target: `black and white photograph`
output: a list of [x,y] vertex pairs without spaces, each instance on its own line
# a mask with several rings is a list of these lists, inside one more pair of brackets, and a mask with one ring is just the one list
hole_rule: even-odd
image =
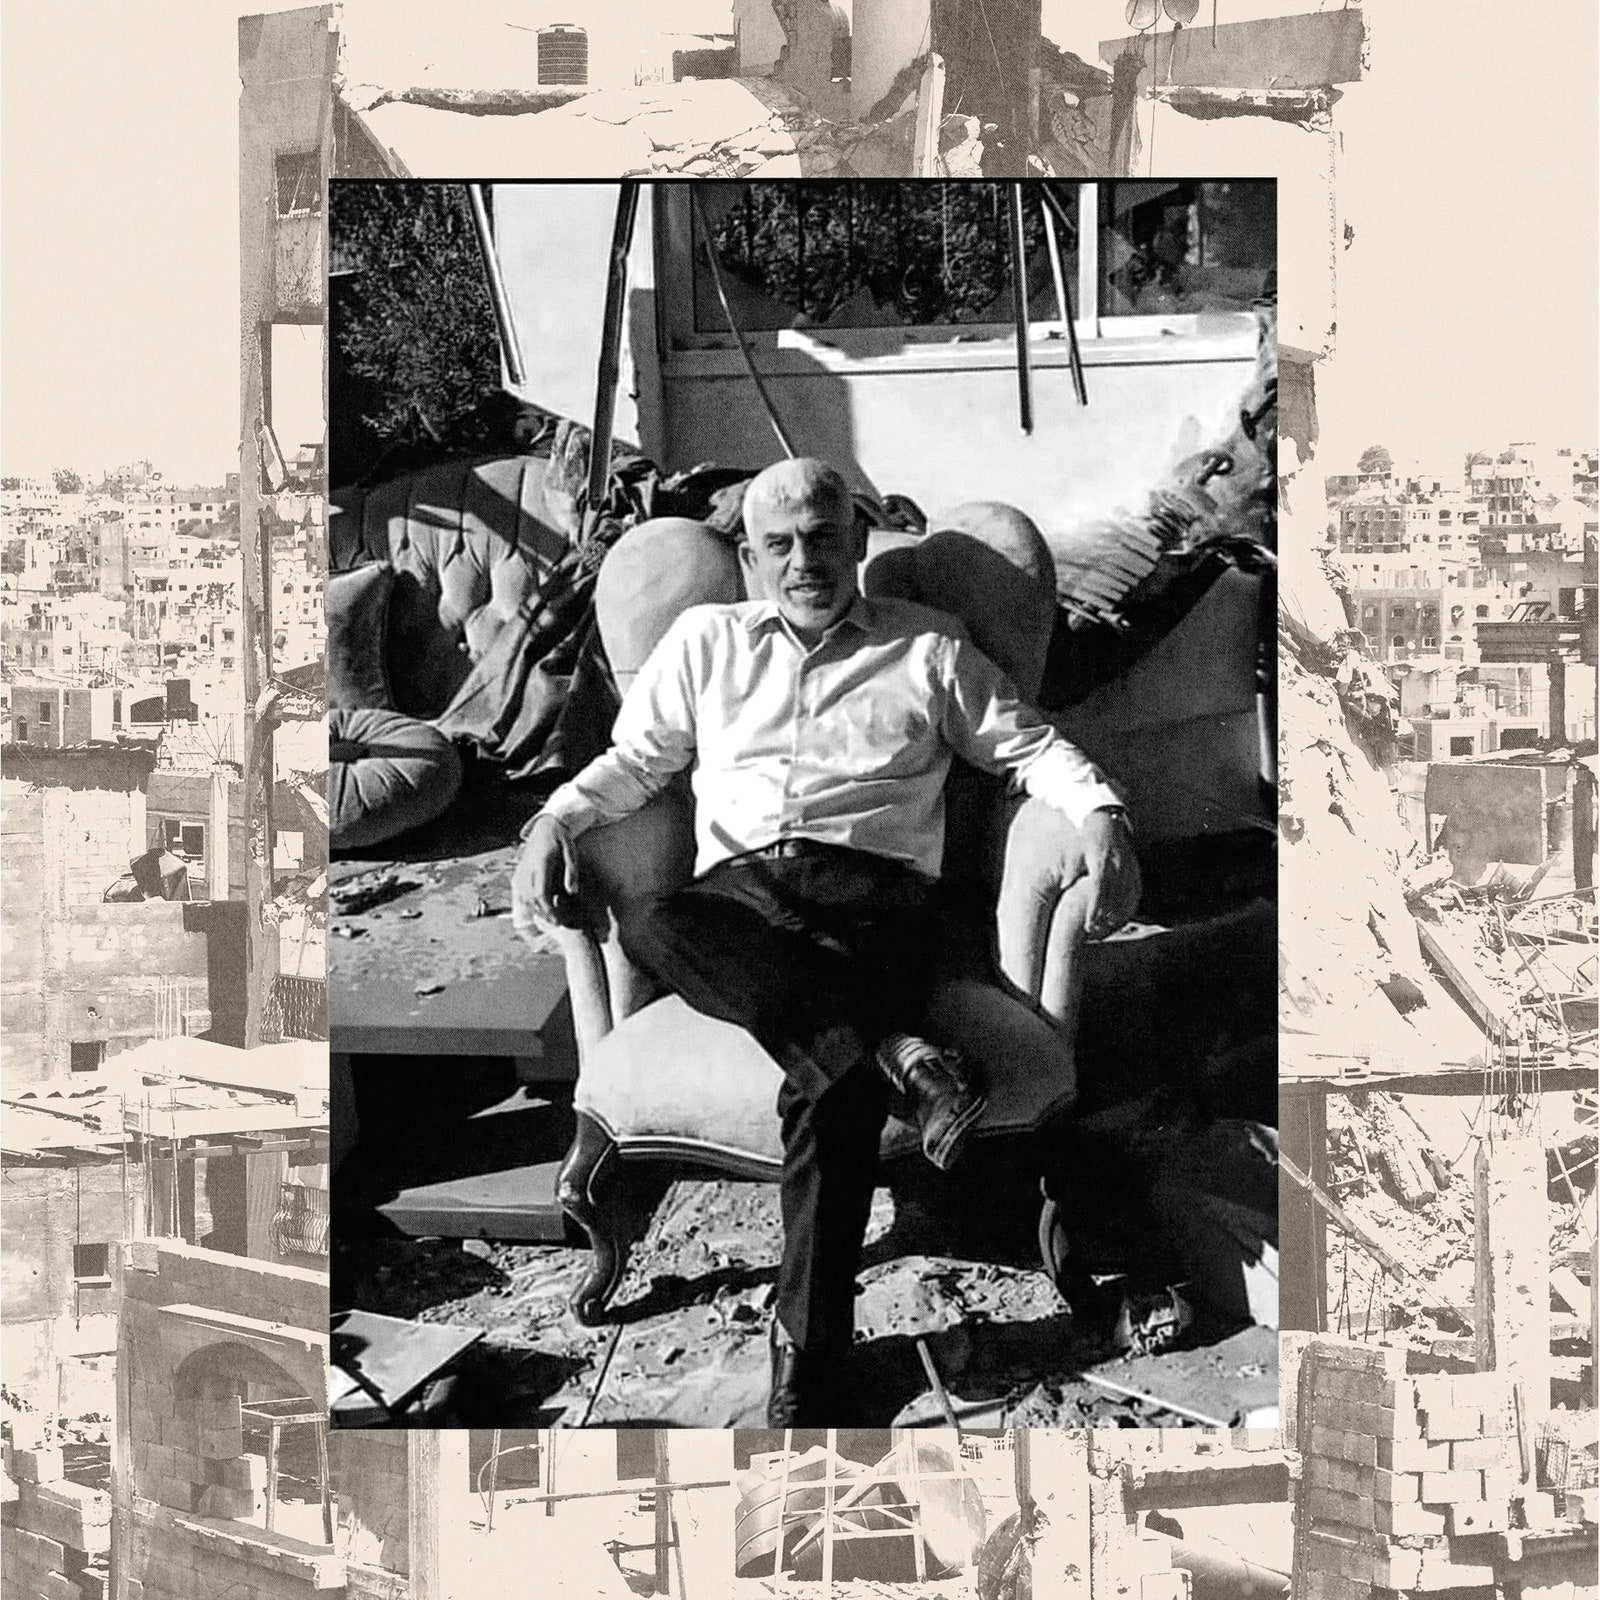
[[1271,182],[476,184],[334,182],[330,189],[330,1020],[341,1159],[334,1187],[335,1418],[425,1421],[382,1378],[436,1360],[460,1420],[599,1425],[1269,1425],[1277,1400],[1274,688],[1276,201]]

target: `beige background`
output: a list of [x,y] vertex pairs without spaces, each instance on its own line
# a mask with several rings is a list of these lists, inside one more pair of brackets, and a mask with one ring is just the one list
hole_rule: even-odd
[[[1283,320],[1317,323],[1334,262],[1337,334],[1317,376],[1322,442],[1295,498],[1302,531],[1321,532],[1321,474],[1346,469],[1367,443],[1452,467],[1468,448],[1528,440],[1592,445],[1600,428],[1596,405],[1597,269],[1596,6],[1589,0],[1512,7],[1501,0],[1369,0],[1370,74],[1343,93],[1328,136],[1248,119],[1199,125],[1156,111],[1155,173],[1280,176],[1285,187]],[[87,473],[147,455],[177,481],[215,481],[238,465],[236,14],[226,0],[149,0],[137,5],[60,5],[58,0],[6,0],[0,61],[0,244],[3,248],[0,461],[8,474],[37,474],[67,464]],[[1098,41],[1124,33],[1123,0],[1046,0],[1047,25],[1058,42],[1093,61]],[[1223,21],[1313,8],[1222,0]],[[1329,159],[1337,198],[1332,220],[1309,213],[1326,205]]]

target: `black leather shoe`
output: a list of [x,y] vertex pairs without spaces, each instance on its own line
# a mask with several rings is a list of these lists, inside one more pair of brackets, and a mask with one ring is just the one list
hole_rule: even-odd
[[901,1033],[882,1042],[875,1056],[879,1068],[915,1118],[926,1158],[943,1171],[953,1166],[964,1150],[966,1139],[987,1106],[987,1097],[974,1089],[959,1053],[940,1050],[927,1041]]
[[805,1351],[792,1344],[775,1318],[770,1333],[771,1359],[771,1385],[767,1409],[767,1425],[771,1428],[824,1427],[839,1423],[838,1407],[829,1402],[837,1394],[844,1352],[839,1350]]

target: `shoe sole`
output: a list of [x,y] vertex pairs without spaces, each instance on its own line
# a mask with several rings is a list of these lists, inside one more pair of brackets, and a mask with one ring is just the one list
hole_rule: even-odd
[[964,1111],[960,1113],[944,1132],[932,1150],[925,1149],[925,1153],[930,1162],[941,1171],[949,1170],[959,1158],[967,1135],[986,1109],[988,1101],[986,1096],[978,1096]]

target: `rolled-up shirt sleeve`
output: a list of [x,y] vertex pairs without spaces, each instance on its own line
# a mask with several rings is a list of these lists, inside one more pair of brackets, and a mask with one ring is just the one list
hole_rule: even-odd
[[961,757],[987,771],[1013,774],[1027,792],[1059,810],[1080,826],[1093,811],[1109,807],[1122,808],[1125,802],[1098,767],[1021,698],[1002,670],[968,639],[952,637],[948,642],[944,675],[944,738]]
[[696,751],[696,703],[693,641],[698,629],[693,609],[682,614],[657,644],[624,697],[613,728],[611,747],[551,794],[541,813],[560,822],[574,837],[599,824],[615,821],[641,808],[680,771],[692,764]]

